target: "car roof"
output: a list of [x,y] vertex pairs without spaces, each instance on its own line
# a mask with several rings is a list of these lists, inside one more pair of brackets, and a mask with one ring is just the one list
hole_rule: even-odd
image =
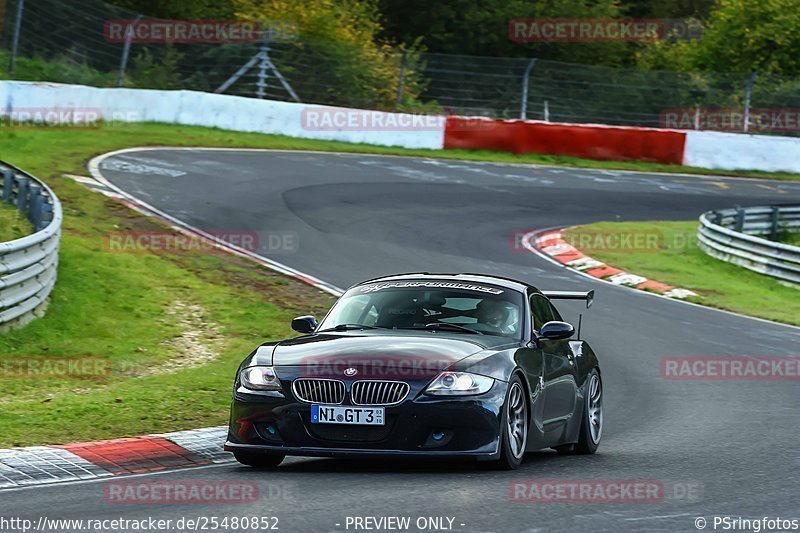
[[355,285],[353,287],[359,286],[370,283],[405,280],[441,280],[458,281],[490,284],[525,293],[529,288],[536,292],[540,292],[537,288],[532,285],[514,279],[484,274],[464,273],[452,274],[454,273],[439,273],[417,272],[415,273],[409,273],[397,274],[366,280]]

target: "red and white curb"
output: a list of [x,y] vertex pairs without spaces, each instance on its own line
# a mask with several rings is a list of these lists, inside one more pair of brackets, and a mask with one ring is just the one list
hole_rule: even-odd
[[679,288],[635,274],[629,273],[589,257],[563,239],[561,230],[532,231],[522,237],[522,245],[530,251],[540,253],[550,257],[558,263],[574,271],[621,286],[626,286],[645,291],[660,294],[671,298],[682,299],[699,295],[691,290]]
[[233,462],[233,455],[222,450],[227,434],[227,426],[221,426],[194,430],[93,442],[75,443],[57,446],[40,446],[0,450],[0,489],[73,481],[87,480],[124,475],[148,473],[187,467]]

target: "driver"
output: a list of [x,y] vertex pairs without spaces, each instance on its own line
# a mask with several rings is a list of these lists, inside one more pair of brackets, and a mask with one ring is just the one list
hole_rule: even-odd
[[487,326],[493,330],[502,332],[506,332],[511,314],[510,304],[502,301],[486,299],[482,301],[477,305],[476,311],[476,315],[477,324]]

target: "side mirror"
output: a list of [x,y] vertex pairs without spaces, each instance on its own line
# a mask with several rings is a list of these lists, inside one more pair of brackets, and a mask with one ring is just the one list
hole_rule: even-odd
[[308,315],[309,316],[302,316],[294,318],[291,323],[291,326],[294,331],[305,334],[311,333],[318,327],[318,323],[315,317]]
[[541,328],[539,334],[546,339],[551,340],[561,340],[570,338],[575,332],[574,327],[569,323],[558,321],[551,321],[544,324]]

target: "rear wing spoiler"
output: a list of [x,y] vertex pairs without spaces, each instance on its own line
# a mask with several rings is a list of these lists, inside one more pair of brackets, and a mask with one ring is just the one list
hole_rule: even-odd
[[591,307],[594,297],[594,289],[587,292],[577,291],[541,291],[549,299],[572,300],[585,300],[587,309]]

